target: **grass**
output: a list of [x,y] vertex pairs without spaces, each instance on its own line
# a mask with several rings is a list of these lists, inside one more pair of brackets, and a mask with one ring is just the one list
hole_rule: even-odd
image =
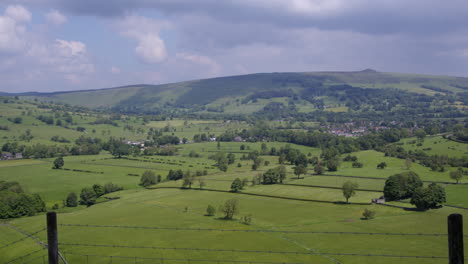
[[[392,175],[410,170],[416,172],[422,180],[429,181],[434,181],[455,182],[449,178],[449,172],[457,168],[449,168],[444,172],[434,172],[429,168],[413,162],[409,170],[405,166],[405,160],[391,157],[385,157],[384,153],[368,150],[370,151],[362,151],[350,154],[357,156],[359,161],[364,164],[364,168],[353,168],[351,162],[342,162],[338,172],[329,174],[334,174],[354,176],[371,177],[381,178],[385,179]],[[377,164],[381,162],[386,162],[388,166],[384,169],[377,169]],[[466,183],[466,178],[461,181]]]
[[[271,164],[262,165],[258,171],[251,171],[252,161],[239,161],[242,155],[254,150],[261,150],[262,143],[234,142],[221,142],[219,150],[216,141],[179,145],[179,156],[128,157],[131,159],[114,159],[110,154],[65,157],[65,168],[94,171],[103,173],[88,173],[51,169],[53,159],[33,160],[17,160],[0,162],[0,180],[17,181],[29,192],[38,193],[44,198],[49,208],[56,203],[60,203],[71,190],[78,193],[84,187],[110,182],[124,186],[125,190],[107,195],[121,199],[101,203],[90,207],[59,208],[59,224],[79,224],[198,228],[255,230],[325,231],[427,233],[446,233],[446,215],[453,213],[464,214],[466,225],[468,215],[465,210],[446,207],[425,212],[419,212],[375,205],[341,204],[345,201],[341,190],[287,185],[266,185],[248,186],[241,192],[313,200],[324,200],[332,203],[321,203],[228,193],[231,183],[235,178],[248,179],[278,165],[278,156],[261,156]],[[422,256],[447,256],[446,237],[325,234],[312,234],[253,232],[207,232],[191,230],[170,230],[102,228],[59,226],[59,239],[61,243],[98,244],[146,247],[252,250],[286,252],[345,253]],[[210,260],[282,262],[293,263],[371,263],[392,264],[396,261],[411,263],[445,263],[443,259],[392,258],[384,257],[288,254],[178,250],[164,249],[95,247],[62,245],[59,250],[71,253],[133,257],[128,259],[113,258],[112,263],[134,263],[134,257]],[[393,174],[406,171],[403,160],[389,157],[374,151],[360,151],[353,154],[364,164],[364,168],[352,168],[351,162],[341,162],[338,171],[329,174],[369,177],[360,179],[307,174],[303,179],[296,179],[292,165],[286,165],[288,174],[285,183],[339,187],[348,180],[357,182],[362,189],[382,190],[385,178]],[[209,174],[203,177],[206,183],[206,188],[225,192],[198,190],[197,182],[193,185],[194,190],[184,190],[179,188],[146,190],[138,185],[140,178],[128,174],[140,175],[146,170],[150,169],[165,177],[170,169],[202,170],[207,168]],[[0,224],[0,262],[5,262],[40,248],[29,238],[5,249],[1,246],[23,237],[19,233],[4,225]],[[232,198],[239,199],[240,212],[233,221],[220,220],[221,215],[219,210],[216,217],[204,216],[206,207],[210,204],[217,208],[226,200]],[[447,204],[468,207],[466,196],[466,185],[446,185]],[[12,225],[28,232],[34,232],[44,227],[45,215],[9,220]],[[236,161],[225,174],[212,166],[215,162],[208,157],[219,151],[235,153]],[[449,181],[448,172],[434,172],[418,164],[412,164],[411,169],[419,174],[423,180]],[[382,193],[359,191],[350,199],[350,203],[369,203],[371,199],[379,197]],[[317,156],[321,153],[319,149],[290,144],[302,152]],[[376,211],[376,218],[372,220],[361,220],[362,213],[365,208]],[[87,258],[69,254],[64,254],[70,263],[85,263]],[[154,187],[181,187],[182,180],[162,182]],[[88,257],[89,263],[101,263],[110,262],[110,258]],[[252,225],[244,225],[238,220],[244,215],[252,215]],[[268,148],[274,147],[278,149],[287,144],[276,142],[265,142]],[[182,120],[178,120],[170,126],[187,129]],[[378,170],[375,166],[384,160],[389,166],[383,170]],[[187,157],[192,150],[200,154],[199,158]],[[154,260],[139,259],[137,263],[154,263]],[[30,260],[46,252],[41,252],[21,260]],[[42,241],[46,240],[45,231],[37,235]],[[166,261],[163,263],[183,263],[183,261]],[[193,123],[188,126],[205,125],[205,123]],[[250,150],[240,151],[241,144]],[[383,180],[370,179],[372,176]]]
[[[421,213],[392,208],[374,206],[352,206],[314,203],[220,193],[197,191],[171,190],[158,189],[141,191],[133,190],[124,191],[117,194],[121,199],[73,212],[58,214],[59,224],[79,224],[144,226],[251,230],[262,229],[272,230],[386,232],[419,233],[446,233],[446,216],[451,213],[464,211],[447,208]],[[77,227],[59,226],[59,238],[61,243],[103,244],[114,245],[170,247],[302,252],[335,252],[344,253],[443,256],[447,255],[446,237],[438,237],[358,235],[259,233],[231,232],[212,232],[136,229]],[[101,255],[203,259],[239,261],[262,261],[316,263],[332,263],[331,257],[343,263],[394,263],[395,258],[343,256],[314,256],[290,254],[190,251],[151,249],[137,249],[100,247],[60,246],[61,251],[82,254],[97,254]],[[219,205],[228,198],[235,198],[239,200],[240,212],[235,221],[218,220],[214,217],[204,216],[207,204]],[[44,225],[45,217],[42,215],[33,217],[17,219],[10,223],[29,232],[41,229]],[[367,221],[359,219],[364,208],[370,208],[378,213],[376,219]],[[7,261],[16,256],[18,252],[0,249],[0,260]],[[244,225],[237,221],[241,215],[253,214],[253,222],[251,226]],[[444,263],[444,260],[420,259],[408,259],[408,263]],[[65,254],[69,262],[84,262],[85,258]],[[109,258],[102,259],[90,257],[90,263],[109,261]],[[129,260],[121,260],[114,258],[112,263],[128,263]],[[45,241],[45,233],[37,236]],[[23,252],[32,251],[23,248]],[[15,237],[14,232],[8,236]]]
[[417,146],[415,142],[417,138],[409,138],[399,141],[404,144],[401,146],[408,151],[412,150],[413,151],[421,150],[425,152],[430,155],[442,155],[440,154],[446,155],[449,157],[455,157],[459,158],[468,155],[468,144],[463,144],[452,141],[448,139],[444,139],[443,137],[439,136],[432,137],[426,137],[423,142],[421,146]]

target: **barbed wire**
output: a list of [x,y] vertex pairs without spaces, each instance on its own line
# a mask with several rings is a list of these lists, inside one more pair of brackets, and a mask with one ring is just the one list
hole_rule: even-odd
[[254,261],[250,261],[228,260],[218,260],[196,259],[188,259],[166,258],[161,258],[143,257],[117,256],[107,255],[85,254],[81,254],[68,252],[64,252],[64,254],[71,255],[81,256],[86,257],[95,257],[116,258],[129,259],[152,260],[173,261],[196,262],[205,262],[228,263],[239,263],[262,264],[303,264],[305,263],[300,263],[280,262],[270,262]]
[[141,249],[147,249],[170,250],[195,251],[222,252],[250,253],[282,254],[284,255],[288,254],[299,255],[322,255],[345,256],[351,256],[374,257],[381,257],[404,258],[409,258],[432,259],[444,259],[447,257],[433,256],[406,256],[402,255],[380,254],[373,254],[351,253],[333,253],[311,252],[302,252],[280,251],[273,251],[251,250],[225,249],[196,248],[189,248],[167,247],[145,246],[126,246],[120,245],[98,244],[90,244],[68,243],[59,243],[59,245],[66,246],[100,247],[122,248]]
[[12,242],[4,245],[2,246],[0,246],[0,250],[1,249],[11,246],[15,244],[23,241],[29,238],[32,238],[30,237],[46,230],[46,228],[44,228],[40,230],[32,233],[27,236],[26,236],[22,238]]
[[45,249],[43,248],[40,249],[21,256],[11,260],[7,262],[5,262],[5,264],[9,264],[14,262],[18,260],[32,255]]
[[[45,258],[46,255],[42,255],[37,257],[36,257],[25,262],[22,263],[25,264],[30,263],[36,260],[41,258]],[[44,260],[43,263],[45,263]]]
[[413,233],[383,233],[361,232],[332,231],[299,231],[277,230],[264,230],[254,229],[250,230],[236,229],[221,229],[199,228],[191,228],[169,227],[131,226],[107,225],[100,225],[78,224],[60,224],[60,226],[77,227],[107,228],[114,228],[137,229],[144,229],[167,230],[190,231],[201,231],[224,232],[254,232],[277,233],[282,233],[305,234],[339,234],[362,235],[381,235],[404,236],[448,236],[447,234],[443,234]]

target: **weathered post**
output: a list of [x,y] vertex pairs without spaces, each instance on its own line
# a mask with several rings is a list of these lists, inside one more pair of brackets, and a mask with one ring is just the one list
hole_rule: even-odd
[[464,264],[464,256],[463,233],[463,218],[461,214],[452,214],[448,216],[448,232],[449,254],[449,264]]
[[56,213],[54,212],[48,212],[47,215],[47,226],[48,248],[48,252],[49,264],[58,264],[58,241],[57,224],[57,220]]

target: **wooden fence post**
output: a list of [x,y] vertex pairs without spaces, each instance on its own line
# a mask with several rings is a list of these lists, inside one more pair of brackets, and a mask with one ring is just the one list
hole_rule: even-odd
[[48,212],[47,215],[47,226],[48,248],[48,252],[49,264],[58,264],[58,243],[57,222],[57,217],[55,212]]
[[449,264],[464,264],[464,256],[463,233],[463,218],[461,214],[452,214],[448,216],[448,232],[449,254]]

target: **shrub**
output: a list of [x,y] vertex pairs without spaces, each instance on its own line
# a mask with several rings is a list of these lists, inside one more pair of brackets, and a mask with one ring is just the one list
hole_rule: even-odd
[[357,162],[353,162],[352,165],[353,168],[362,168],[363,167],[363,163],[359,162],[355,161]]
[[206,210],[206,215],[209,216],[214,216],[216,212],[216,210],[214,206],[210,205],[209,204]]
[[365,219],[373,219],[375,216],[376,212],[368,209],[366,208],[363,213],[364,214],[362,214]]
[[241,218],[240,220],[243,224],[250,225],[252,221],[252,217],[249,213],[249,215],[246,215],[242,217]]
[[144,187],[150,186],[151,185],[156,184],[156,177],[154,172],[152,171],[146,170],[142,175],[140,181],[140,185]]

